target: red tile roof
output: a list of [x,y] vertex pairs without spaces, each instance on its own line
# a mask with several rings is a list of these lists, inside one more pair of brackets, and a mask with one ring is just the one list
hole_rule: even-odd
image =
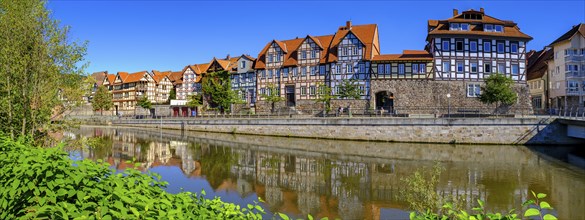
[[550,44],[551,45],[555,44],[559,42],[567,40],[573,37],[576,33],[580,33],[581,35],[585,37],[585,25],[584,23],[580,23],[580,24],[573,26],[569,31],[562,35],[557,39]]
[[424,50],[404,50],[402,54],[386,54],[378,55],[374,56],[373,61],[432,61],[432,55],[428,52]]
[[[496,37],[517,38],[531,41],[532,37],[520,31],[516,23],[511,21],[501,20],[490,16],[481,11],[468,10],[454,16],[445,20],[428,20],[428,34],[427,39],[431,37],[437,37],[451,35],[474,35]],[[496,24],[504,26],[504,32],[487,32],[483,30],[483,24]],[[469,31],[451,30],[449,25],[451,22],[460,23],[469,23]],[[481,17],[481,19],[469,19],[464,17],[473,14]]]
[[530,51],[527,55],[528,59],[527,70],[527,80],[530,80],[540,78],[544,76],[544,74],[548,68],[546,61],[553,59],[553,54],[554,54],[552,49],[547,49],[549,50],[544,49],[546,50],[536,51]]
[[156,83],[158,83],[166,77],[167,77],[172,73],[171,71],[167,71],[161,72],[156,70],[152,70],[152,77]]
[[141,71],[136,73],[128,74],[124,81],[122,82],[124,83],[128,83],[137,82],[141,80],[144,76],[150,74],[146,71]]

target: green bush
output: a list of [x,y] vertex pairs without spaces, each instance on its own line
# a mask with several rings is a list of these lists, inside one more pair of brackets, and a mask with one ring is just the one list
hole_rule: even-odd
[[47,149],[34,147],[22,140],[15,141],[0,135],[0,219],[38,219],[146,219],[261,219],[264,212],[258,204],[250,204],[243,208],[234,204],[222,202],[219,198],[211,199],[204,198],[205,193],[198,194],[187,192],[175,194],[167,193],[164,189],[167,183],[160,180],[160,176],[150,172],[145,174],[133,169],[128,169],[121,173],[115,173],[108,164],[101,161],[95,162],[87,160],[77,161],[72,161],[66,152],[62,150],[62,146]]

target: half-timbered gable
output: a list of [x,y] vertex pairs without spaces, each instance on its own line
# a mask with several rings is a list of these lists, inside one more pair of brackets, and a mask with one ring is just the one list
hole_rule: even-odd
[[156,102],[156,83],[151,74],[146,71],[137,72],[129,74],[125,72],[118,72],[114,79],[113,90],[112,89],[114,106],[116,113],[129,114],[133,114],[138,100],[144,96],[145,96],[152,102]]
[[187,66],[181,71],[183,75],[182,76],[182,82],[177,88],[176,95],[178,100],[187,100],[191,96],[200,92],[201,92],[201,86],[200,82],[203,76],[203,73],[207,71],[209,64],[196,64]]
[[231,59],[230,64],[230,77],[233,90],[238,92],[239,97],[248,104],[251,105],[255,104],[257,94],[256,91],[256,74],[253,68],[255,58],[248,55],[243,55]]
[[495,18],[485,14],[482,8],[480,11],[468,10],[460,14],[455,9],[452,18],[445,20],[429,20],[428,28],[427,47],[434,57],[435,80],[455,80],[480,81],[492,74],[498,72],[510,77],[517,82],[526,82],[526,43],[533,38],[521,32],[516,23]]
[[171,71],[161,72],[154,70],[152,72],[152,77],[154,80],[156,84],[155,97],[155,103],[166,103],[170,94],[171,89],[173,89],[173,84],[170,79],[169,77],[172,73]]

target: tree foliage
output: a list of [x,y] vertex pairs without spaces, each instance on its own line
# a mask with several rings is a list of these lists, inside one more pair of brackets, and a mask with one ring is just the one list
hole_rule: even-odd
[[149,100],[147,95],[144,95],[138,100],[137,105],[145,109],[150,109],[152,108],[152,104],[150,100]]
[[105,86],[98,86],[98,88],[94,95],[93,99],[92,100],[92,107],[94,111],[100,111],[103,115],[103,110],[107,110],[106,111],[110,110],[113,106],[112,95]]
[[176,194],[170,194],[164,190],[168,183],[160,180],[160,176],[154,173],[143,173],[134,169],[127,169],[121,173],[109,168],[110,165],[98,159],[97,163],[89,160],[73,161],[66,152],[59,147],[49,148],[38,148],[21,141],[13,141],[8,138],[0,136],[0,170],[0,219],[261,219],[264,211],[258,204],[250,204],[243,208],[238,205],[223,202],[218,198],[206,200],[204,192],[197,194],[189,192],[183,192]]
[[217,72],[208,73],[202,80],[202,90],[204,95],[203,98],[209,103],[211,108],[218,108],[222,113],[230,109],[231,105],[237,103],[241,103],[241,99],[238,98],[237,92],[232,90],[231,85],[231,80],[229,76],[229,72],[225,71],[221,71]]
[[170,103],[170,101],[176,99],[176,88],[171,88],[168,99],[167,99],[166,103]]
[[266,93],[264,94],[260,94],[260,95],[271,107],[271,112],[274,112],[275,108],[275,104],[277,103],[285,100],[280,94],[279,89],[277,88],[275,84],[269,84],[266,89]]
[[344,99],[359,99],[361,96],[361,92],[359,88],[359,84],[358,84],[356,79],[351,79],[349,80],[343,80],[340,86],[339,87],[339,98]]
[[201,106],[202,106],[202,95],[200,94],[195,94],[191,96],[190,96],[188,101],[186,105],[188,106],[186,107],[195,108]]
[[318,85],[318,92],[317,97],[315,101],[317,103],[325,103],[325,108],[324,110],[326,115],[330,110],[331,112],[331,100],[337,98],[337,96],[332,94],[332,89],[330,86],[321,83],[321,84]]
[[41,0],[1,0],[0,5],[0,79],[0,131],[8,134],[12,137],[27,135],[39,138],[53,128],[50,122],[53,117],[61,114],[83,100],[80,90],[87,89],[87,86],[83,85],[84,80],[83,71],[85,65],[78,66],[86,53],[86,43],[79,44],[68,39],[69,27],[62,27],[59,22],[52,19],[49,12],[46,8],[46,2]]
[[482,102],[488,104],[496,103],[496,111],[500,104],[506,105],[510,105],[516,102],[517,98],[517,94],[513,90],[514,81],[510,78],[500,73],[496,73],[491,75],[485,79],[485,85],[481,89],[482,93],[480,94],[479,99]]

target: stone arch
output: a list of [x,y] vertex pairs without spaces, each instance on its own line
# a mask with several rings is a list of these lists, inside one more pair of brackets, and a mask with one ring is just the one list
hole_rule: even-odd
[[391,113],[394,108],[394,101],[395,97],[393,92],[387,91],[383,90],[385,91],[379,91],[375,93],[375,109],[380,111],[383,107],[384,110],[388,110]]

